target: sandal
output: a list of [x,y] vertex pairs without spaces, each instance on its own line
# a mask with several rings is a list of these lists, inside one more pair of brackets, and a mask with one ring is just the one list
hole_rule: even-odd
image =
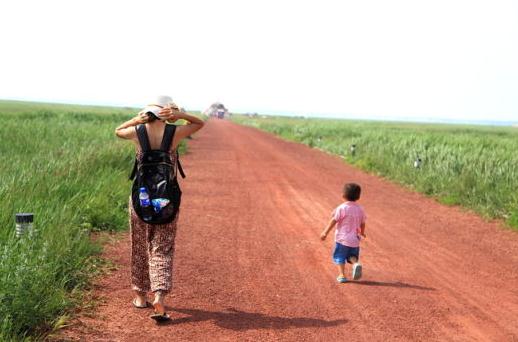
[[154,305],[153,303],[154,310],[154,314],[153,314],[149,317],[157,322],[163,322],[168,321],[170,320],[170,316],[165,312],[165,308],[159,303],[155,303]]
[[135,308],[142,309],[149,308],[151,305],[152,304],[147,301],[146,300],[145,305],[137,305],[136,298],[134,298],[132,302],[132,303]]

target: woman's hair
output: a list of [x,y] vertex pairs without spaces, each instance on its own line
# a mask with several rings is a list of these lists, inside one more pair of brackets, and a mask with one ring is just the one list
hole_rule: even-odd
[[160,119],[153,113],[149,111],[142,111],[137,115],[142,119],[143,119],[145,123],[152,122]]
[[149,112],[144,113],[147,115],[148,119],[147,123],[148,122],[152,122],[160,119],[154,114],[155,113]]
[[343,197],[349,201],[356,201],[360,198],[361,192],[361,186],[355,183],[347,183],[346,185],[345,183],[343,190]]

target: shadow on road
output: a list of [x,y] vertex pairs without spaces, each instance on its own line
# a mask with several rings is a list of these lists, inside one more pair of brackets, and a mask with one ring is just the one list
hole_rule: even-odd
[[403,282],[390,282],[368,281],[353,281],[348,284],[353,284],[369,286],[385,286],[389,287],[408,288],[430,291],[435,291],[436,289],[434,288],[417,285],[408,284]]
[[229,308],[225,311],[218,312],[194,309],[188,309],[174,308],[173,310],[177,312],[190,315],[189,317],[185,317],[173,319],[165,324],[168,325],[173,325],[186,323],[190,323],[213,320],[216,325],[222,328],[238,331],[242,331],[252,329],[284,329],[293,328],[316,327],[330,327],[345,324],[348,320],[332,320],[330,321],[321,319],[300,317],[290,318],[271,316],[265,314],[241,311],[233,308]]

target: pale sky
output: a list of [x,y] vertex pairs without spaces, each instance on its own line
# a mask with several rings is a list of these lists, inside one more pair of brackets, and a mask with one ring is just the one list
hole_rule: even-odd
[[215,101],[221,101],[232,111],[374,117],[399,117],[518,121],[518,1],[388,0],[289,1],[285,0],[215,1],[109,1],[5,0],[0,3],[0,98],[52,101],[72,103],[144,106],[157,95],[170,95],[180,105],[190,109],[203,109]]

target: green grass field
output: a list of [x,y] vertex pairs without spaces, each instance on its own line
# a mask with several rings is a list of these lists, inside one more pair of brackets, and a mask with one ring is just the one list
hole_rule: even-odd
[[[320,119],[309,119],[277,117],[252,118],[238,115],[233,117],[234,121],[268,131],[289,140],[299,142],[343,157],[347,162],[367,171],[377,174],[436,198],[442,203],[450,205],[461,205],[476,211],[485,217],[503,219],[512,227],[518,228],[518,146],[518,127],[504,127],[430,124],[398,123]],[[414,168],[414,161],[419,157],[423,161],[419,169]],[[355,155],[351,154],[350,146],[356,145]]]
[[[81,290],[87,285],[92,275],[99,271],[99,245],[91,241],[91,231],[114,231],[127,229],[127,204],[131,184],[128,178],[133,162],[133,145],[116,138],[113,132],[115,127],[135,114],[136,109],[45,104],[10,101],[0,101],[0,199],[0,341],[31,339],[37,339],[62,323],[69,309],[79,303]],[[14,215],[18,212],[31,212],[35,213],[34,234],[20,239],[14,235]]]

